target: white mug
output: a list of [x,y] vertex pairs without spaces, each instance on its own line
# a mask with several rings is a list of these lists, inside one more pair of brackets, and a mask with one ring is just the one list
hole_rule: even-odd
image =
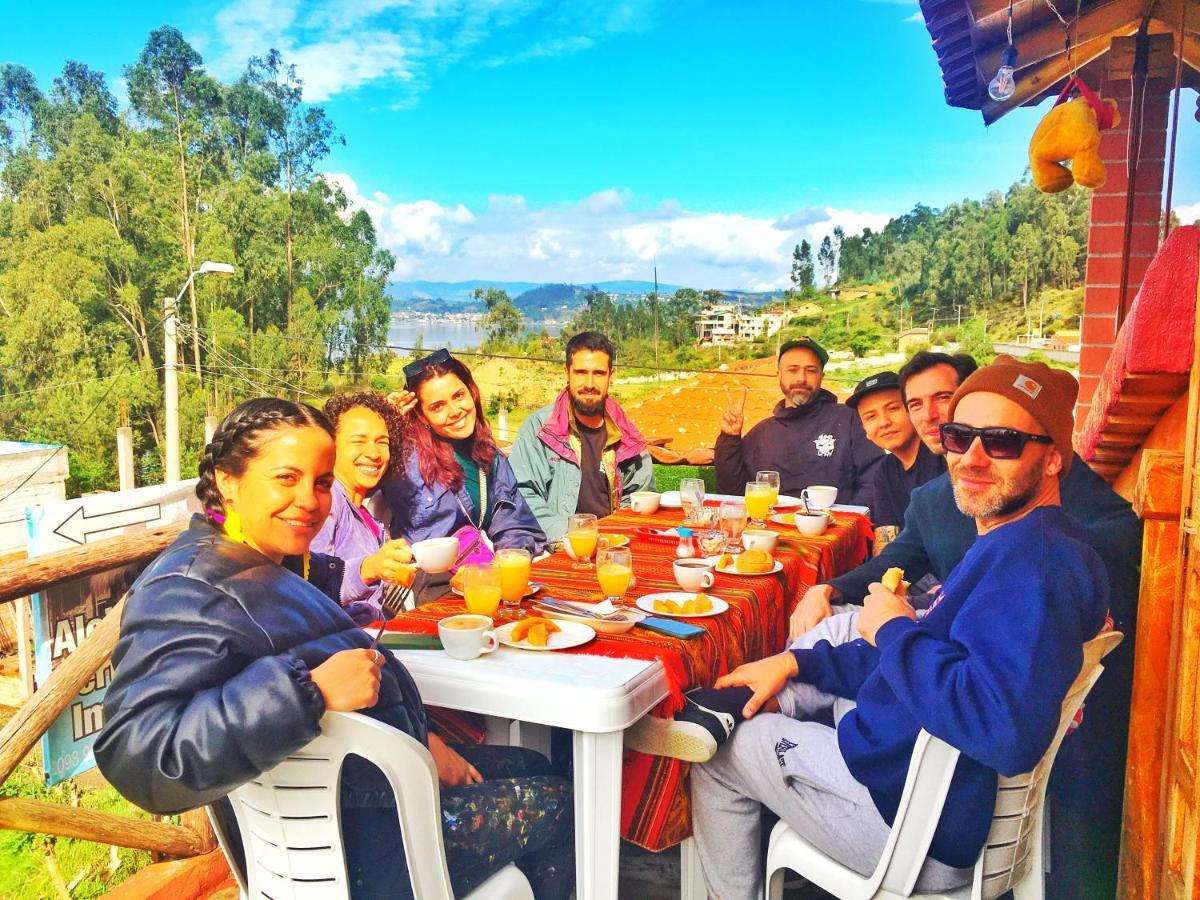
[[639,491],[631,495],[630,505],[633,512],[643,515],[649,515],[654,513],[658,510],[660,503],[660,497],[658,493],[649,491]]
[[697,592],[710,588],[714,582],[714,576],[711,564],[702,560],[692,559],[686,559],[673,562],[673,571],[675,579],[682,589],[691,592]]
[[496,649],[499,642],[492,629],[493,621],[485,616],[473,614],[461,614],[448,617],[439,621],[438,630],[445,652],[453,658],[460,660],[472,660],[485,653],[490,653]]
[[813,509],[828,509],[836,502],[838,491],[837,486],[819,485],[804,488],[801,493],[802,501],[806,501],[809,507]]
[[829,520],[829,514],[823,509],[810,514],[799,510],[794,513],[794,522],[798,531],[802,534],[808,536],[816,536],[821,534],[826,530]]
[[773,553],[777,545],[778,533],[767,529],[747,529],[742,532],[742,542],[745,549],[749,550],[753,549],[762,550],[769,553]]

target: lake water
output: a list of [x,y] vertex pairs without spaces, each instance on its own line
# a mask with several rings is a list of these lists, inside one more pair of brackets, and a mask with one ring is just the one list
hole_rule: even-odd
[[[388,332],[388,345],[393,348],[412,348],[420,337],[423,346],[430,351],[443,347],[450,349],[464,349],[476,347],[486,338],[483,332],[474,322],[403,319],[392,316]],[[562,326],[558,324],[545,324],[547,333],[557,336]],[[536,328],[540,331],[543,325],[537,322]]]

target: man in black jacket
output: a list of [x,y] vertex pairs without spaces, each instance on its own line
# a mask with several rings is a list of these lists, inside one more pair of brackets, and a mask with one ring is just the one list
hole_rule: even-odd
[[838,488],[837,503],[871,506],[873,501],[873,469],[883,457],[882,451],[868,440],[855,410],[838,403],[836,396],[821,387],[828,353],[809,337],[784,342],[778,358],[780,388],[783,396],[770,417],[755,425],[743,438],[745,392],[725,410],[715,448],[715,462],[718,492],[740,495],[759,470],[779,471],[781,493],[796,495],[810,485],[830,485]]

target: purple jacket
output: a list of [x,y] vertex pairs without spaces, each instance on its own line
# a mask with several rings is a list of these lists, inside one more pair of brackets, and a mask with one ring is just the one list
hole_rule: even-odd
[[332,490],[333,502],[331,511],[322,528],[311,544],[310,551],[341,558],[346,563],[340,591],[340,603],[357,624],[364,624],[380,619],[383,582],[368,586],[361,577],[360,568],[364,558],[373,554],[388,540],[387,529],[364,506],[362,510],[379,528],[378,536],[367,526],[350,501],[344,487],[335,479]]

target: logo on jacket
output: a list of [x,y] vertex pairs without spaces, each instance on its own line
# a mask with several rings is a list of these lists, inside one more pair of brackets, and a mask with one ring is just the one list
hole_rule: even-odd
[[816,448],[817,455],[821,457],[829,457],[833,455],[836,443],[835,437],[830,434],[826,433],[818,436],[813,442]]

